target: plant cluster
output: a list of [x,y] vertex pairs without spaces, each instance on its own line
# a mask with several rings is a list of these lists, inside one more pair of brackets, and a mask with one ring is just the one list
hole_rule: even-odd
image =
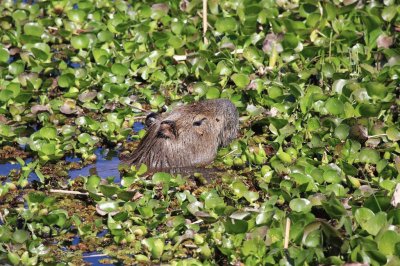
[[[78,262],[88,252],[95,251],[109,255],[107,262],[185,265],[243,264],[248,265],[340,265],[347,262],[360,262],[372,265],[400,265],[400,211],[397,207],[400,175],[400,84],[400,8],[395,0],[376,1],[208,0],[208,30],[203,37],[202,0],[141,1],[103,0],[18,1],[2,0],[0,5],[0,159],[18,157],[25,151],[34,159],[28,162],[18,159],[21,169],[0,177],[0,263],[31,265],[63,265]],[[229,146],[220,150],[214,167],[188,177],[163,173],[148,174],[145,166],[125,168],[120,182],[92,175],[70,180],[65,178],[68,169],[77,167],[76,162],[66,162],[65,157],[75,155],[87,163],[96,159],[95,150],[99,147],[132,147],[145,131],[134,132],[131,127],[142,119],[146,111],[156,111],[166,106],[213,98],[228,98],[238,107],[241,118],[241,136]],[[289,248],[284,247],[286,218],[290,219]],[[34,171],[40,182],[29,182],[28,177]],[[68,195],[54,193],[54,188],[76,193]]]

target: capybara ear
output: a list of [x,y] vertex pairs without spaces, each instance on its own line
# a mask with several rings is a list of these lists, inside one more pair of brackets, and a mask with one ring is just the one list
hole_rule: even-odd
[[161,122],[159,131],[158,132],[159,137],[167,138],[171,138],[172,139],[177,137],[176,125],[175,121],[170,120],[166,120]]
[[148,128],[149,127],[155,122],[159,115],[160,114],[156,113],[152,112],[153,113],[148,114],[145,120],[145,124]]

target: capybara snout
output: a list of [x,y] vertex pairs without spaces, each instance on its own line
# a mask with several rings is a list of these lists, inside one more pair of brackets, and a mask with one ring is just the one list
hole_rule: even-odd
[[151,170],[161,170],[205,165],[213,161],[216,155],[218,147],[225,146],[237,137],[239,126],[238,113],[236,107],[228,99],[219,99],[215,100],[207,100],[177,107],[170,112],[162,113],[152,113],[147,116],[145,123],[148,128],[148,132],[139,144],[137,148],[131,156],[124,161],[130,164],[140,165],[142,163],[146,164]]

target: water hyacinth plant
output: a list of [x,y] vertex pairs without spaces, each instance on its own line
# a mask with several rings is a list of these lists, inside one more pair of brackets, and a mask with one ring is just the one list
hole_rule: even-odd
[[[399,116],[400,94],[400,8],[396,1],[347,1],[197,0],[146,1],[98,0],[23,1],[2,0],[0,8],[0,265],[48,265],[81,264],[91,262],[112,264],[231,265],[340,265],[348,263],[367,265],[400,265],[400,211],[397,205],[400,200],[400,123]],[[217,98],[229,98],[239,110],[241,125],[240,137],[227,147],[220,149],[213,165],[191,174],[149,173],[145,165],[120,167],[118,158],[133,150],[145,133],[142,122],[148,112],[171,108],[178,104]]]

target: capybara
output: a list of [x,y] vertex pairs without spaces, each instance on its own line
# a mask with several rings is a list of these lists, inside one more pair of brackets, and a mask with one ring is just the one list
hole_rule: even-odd
[[236,108],[230,100],[224,99],[217,99],[213,100],[207,100],[177,107],[170,112],[162,113],[152,113],[147,116],[145,123],[148,128],[147,133],[131,156],[127,157],[124,161],[129,164],[139,165],[143,163],[147,165],[149,170],[163,170],[185,168],[190,167],[203,166],[212,162],[216,155],[218,147],[226,146],[237,137],[239,126],[238,113]]

